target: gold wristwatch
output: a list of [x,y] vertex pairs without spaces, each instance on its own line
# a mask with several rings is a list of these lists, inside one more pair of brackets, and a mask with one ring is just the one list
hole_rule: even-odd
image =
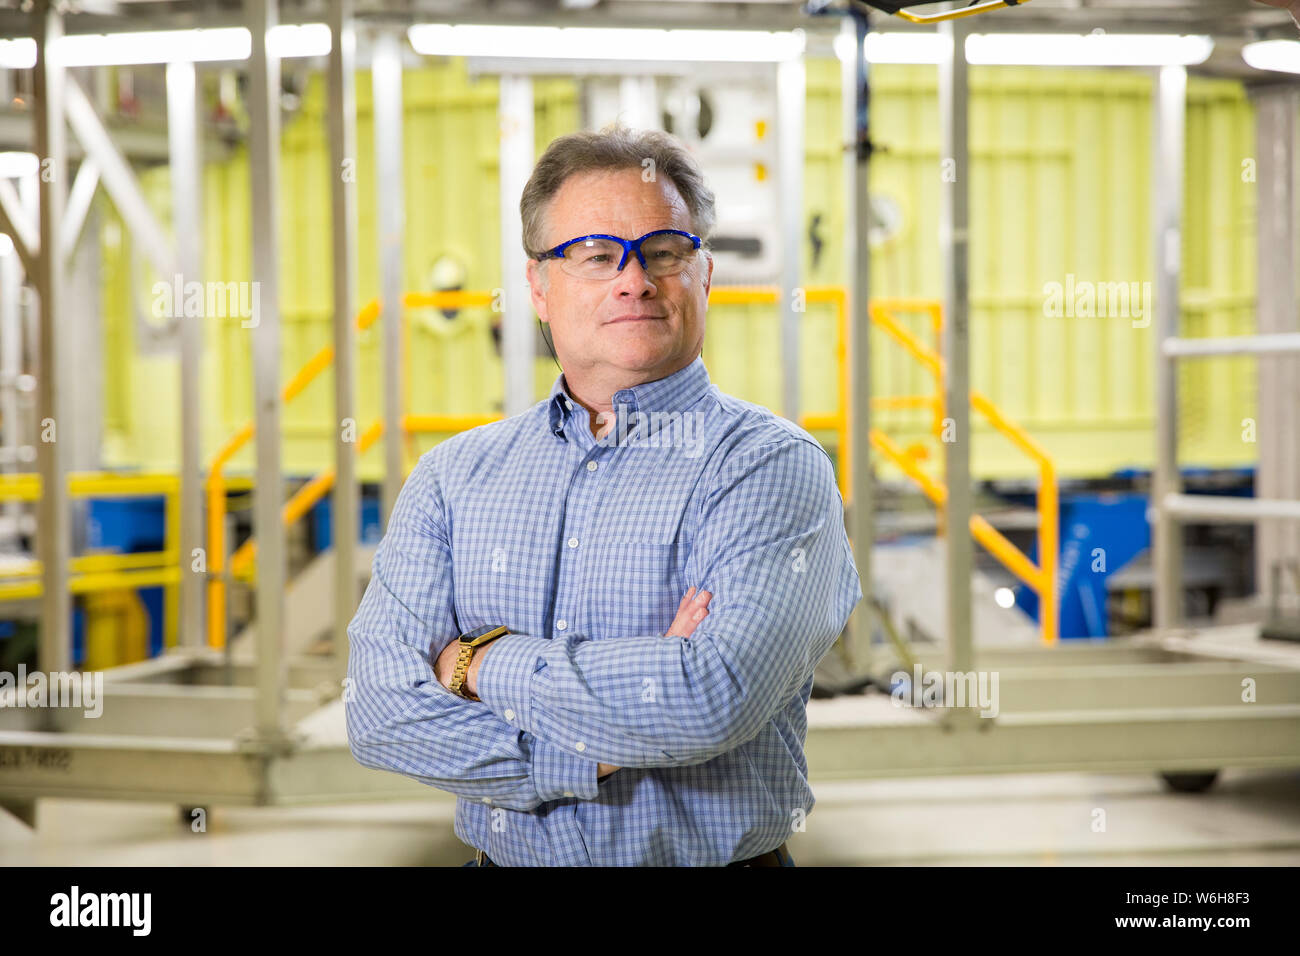
[[485,625],[459,636],[460,650],[449,687],[451,691],[468,700],[479,701],[479,697],[468,692],[465,686],[469,667],[476,649],[483,646],[500,637],[510,633],[505,626]]

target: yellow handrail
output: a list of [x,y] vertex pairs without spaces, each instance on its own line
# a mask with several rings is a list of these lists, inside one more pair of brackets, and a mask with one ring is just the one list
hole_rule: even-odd
[[[255,435],[254,422],[249,422],[233,435],[219,451],[210,465],[207,486],[208,595],[207,618],[208,645],[217,648],[224,647],[226,626],[225,604],[226,588],[224,578],[226,487],[222,469]],[[407,293],[403,295],[403,308],[461,308],[493,305],[493,293],[480,291],[451,291],[431,293]],[[291,524],[312,508],[332,488],[335,476],[332,468],[308,482],[287,502],[282,511],[284,521]],[[322,348],[303,365],[282,391],[282,400],[287,403],[299,395],[334,361],[334,348],[330,345]],[[255,544],[250,538],[231,557],[231,574],[246,578],[251,572],[255,555]],[[366,331],[383,314],[381,301],[376,299],[367,303],[358,313],[356,324],[359,331]],[[371,425],[359,440],[359,452],[365,452],[382,434],[382,421]],[[439,416],[422,416],[422,430],[444,430],[436,426]],[[461,416],[462,420],[474,422],[469,427],[492,419],[481,416]],[[409,431],[413,416],[404,416],[404,425]],[[446,430],[460,430],[455,426]]]
[[[1040,604],[1040,633],[1044,644],[1051,645],[1057,641],[1059,628],[1056,586],[1059,534],[1059,505],[1055,466],[1045,450],[1033,440],[1023,428],[1003,414],[987,396],[973,389],[970,394],[971,406],[1038,464],[1040,481],[1037,497],[1039,565],[1035,564],[980,515],[971,515],[970,526],[973,536],[1003,564],[1037,593]],[[901,345],[935,376],[938,394],[931,402],[936,409],[936,428],[941,427],[943,362],[941,356],[910,333],[891,313],[897,311],[924,311],[929,313],[936,331],[939,327],[939,303],[931,301],[911,300],[877,300],[868,308],[871,320]],[[898,449],[882,432],[872,428],[870,442],[912,479],[938,507],[946,503],[946,488],[925,475],[911,458]]]
[[[121,497],[160,496],[164,497],[164,546],[161,552],[116,554],[96,553],[74,556],[69,561],[69,593],[86,594],[98,591],[162,586],[164,590],[164,612],[162,626],[165,644],[172,647],[176,642],[179,611],[180,556],[178,552],[179,514],[179,477],[173,474],[116,473],[98,471],[69,473],[68,492],[71,497]],[[43,592],[41,560],[29,559],[0,568],[0,580],[0,589],[0,602],[38,598]],[[37,473],[0,474],[0,501],[38,501],[42,493],[41,476]]]

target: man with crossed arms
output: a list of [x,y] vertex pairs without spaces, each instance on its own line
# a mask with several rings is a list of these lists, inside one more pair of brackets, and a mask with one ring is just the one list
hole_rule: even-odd
[[549,329],[563,371],[546,399],[524,413],[456,435],[422,455],[402,490],[373,563],[372,577],[352,625],[347,722],[352,752],[363,765],[400,773],[458,795],[454,832],[477,851],[478,865],[794,865],[784,843],[814,806],[803,749],[814,668],[840,635],[862,592],[843,523],[843,505],[828,456],[804,429],[712,386],[701,356],[713,260],[705,245],[714,221],[714,199],[694,158],[668,134],[615,129],[560,137],[542,155],[520,200],[532,303]]

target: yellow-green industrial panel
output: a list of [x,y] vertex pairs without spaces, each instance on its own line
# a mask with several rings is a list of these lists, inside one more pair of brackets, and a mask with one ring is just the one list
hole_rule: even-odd
[[[1119,316],[1048,314],[1048,283],[1151,283],[1151,77],[1134,71],[972,68],[971,138],[970,178],[971,380],[1050,451],[1064,476],[1152,465],[1152,330],[1138,309]],[[470,78],[458,60],[404,74],[405,286],[427,291],[432,263],[443,254],[463,263],[468,289],[500,287],[497,86],[493,77]],[[1238,83],[1192,79],[1189,88],[1182,306],[1185,335],[1237,334],[1254,330],[1254,185],[1242,177],[1242,160],[1253,154],[1253,112]],[[935,69],[882,65],[873,69],[873,191],[899,211],[901,227],[873,250],[872,296],[940,296],[938,212],[945,165],[940,155]],[[138,340],[137,312],[148,316],[152,274],[132,257],[130,239],[105,202],[106,458],[109,464],[174,469],[178,446],[175,353],[149,354]],[[280,204],[284,381],[331,339],[329,170],[322,76],[315,75],[283,136]],[[492,311],[480,307],[448,320],[435,310],[411,311],[405,359],[411,413],[499,412],[504,384],[491,337]],[[804,231],[818,214],[824,243],[816,263],[805,239],[802,268],[807,285],[844,283],[845,202],[838,62],[812,59],[808,65]],[[1254,448],[1241,440],[1241,421],[1254,415],[1254,360],[1218,359],[1184,365],[1180,432],[1185,465],[1244,465],[1254,462]],[[713,380],[726,391],[780,409],[779,318],[771,306],[713,307],[704,352]],[[204,460],[251,417],[251,332],[236,318],[204,320]],[[248,162],[243,151],[204,169],[205,280],[239,281],[250,277]],[[328,371],[284,412],[285,470],[306,476],[329,466],[333,457],[332,380]],[[358,73],[359,306],[378,294],[369,74]],[[802,409],[809,413],[835,410],[835,311],[814,303],[806,311],[802,341]],[[878,395],[932,392],[930,376],[880,333],[873,333],[873,391]],[[580,124],[575,80],[536,80],[536,149]],[[974,472],[981,477],[1032,475],[1032,465],[1005,440],[983,428],[975,437]],[[362,428],[381,417],[380,328],[360,336],[359,399]],[[928,417],[918,412],[878,413],[875,422],[904,444],[928,438]],[[168,221],[167,169],[142,174],[144,188],[161,221]],[[549,358],[537,360],[535,386],[539,396],[558,372]],[[363,458],[362,476],[375,481],[383,471],[379,445]],[[919,315],[907,322],[927,342],[933,337]],[[252,468],[251,448],[232,464],[234,472]],[[442,436],[420,436],[417,452]]]

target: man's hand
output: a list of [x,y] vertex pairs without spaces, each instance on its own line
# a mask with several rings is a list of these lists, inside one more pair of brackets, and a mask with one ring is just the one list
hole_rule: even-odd
[[690,587],[680,602],[676,616],[665,637],[689,638],[695,629],[708,613],[707,606],[711,598],[710,592],[704,590],[695,595],[696,588]]
[[[708,614],[707,607],[712,595],[707,591],[700,591],[696,594],[696,587],[691,587],[682,598],[675,618],[665,637],[689,638],[697,626]],[[602,763],[598,765],[598,780],[620,769],[618,766]]]

